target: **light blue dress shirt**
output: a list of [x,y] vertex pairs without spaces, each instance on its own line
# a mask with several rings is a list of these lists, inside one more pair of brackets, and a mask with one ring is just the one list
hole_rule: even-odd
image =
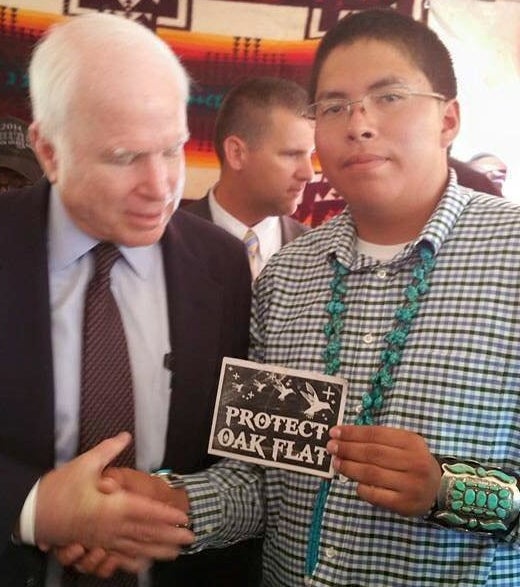
[[[160,467],[163,458],[169,405],[169,373],[163,366],[164,355],[170,351],[165,279],[160,244],[144,247],[119,247],[123,257],[116,262],[111,274],[111,287],[119,307],[127,339],[134,386],[136,423],[136,454],[137,468],[148,471]],[[79,230],[69,217],[57,193],[54,189],[51,194],[48,247],[53,359],[55,385],[56,447],[57,465],[75,457],[78,443],[83,310],[86,288],[93,271],[93,260],[88,251],[99,242]]]

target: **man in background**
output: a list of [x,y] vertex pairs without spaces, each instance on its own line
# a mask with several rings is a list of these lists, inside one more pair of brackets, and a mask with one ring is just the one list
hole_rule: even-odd
[[[192,473],[210,465],[207,444],[222,356],[245,356],[248,343],[250,273],[243,246],[223,231],[176,208],[183,192],[185,170],[184,145],[189,137],[186,111],[190,79],[169,47],[146,28],[123,18],[105,14],[93,14],[72,19],[51,29],[34,51],[29,70],[33,120],[29,134],[46,177],[34,186],[4,193],[0,199],[0,426],[0,581],[3,587],[93,585],[88,579],[62,569],[52,555],[68,544],[94,561],[102,548],[112,553],[111,563],[121,569],[105,586],[137,585],[136,571],[141,586],[202,585],[246,585],[249,560],[238,551],[221,550],[202,556],[154,566],[149,573],[144,570],[151,559],[175,559],[181,546],[192,541],[185,514],[166,503],[171,492],[163,479],[149,477],[156,491],[145,498],[122,491],[105,494],[99,480],[104,467],[118,457],[118,463],[148,473],[160,468]],[[112,573],[106,566],[99,571],[104,576]]]
[[480,153],[475,155],[468,161],[468,165],[473,169],[487,176],[489,180],[493,182],[497,189],[502,193],[504,183],[507,177],[507,165],[496,155],[489,153]]
[[23,121],[10,115],[0,119],[0,191],[31,185],[42,177],[42,171],[31,147],[28,135],[28,125]]
[[268,260],[282,246],[304,232],[306,227],[289,217],[295,212],[306,184],[314,175],[311,158],[314,148],[314,126],[302,116],[308,103],[306,91],[295,82],[281,78],[259,77],[245,80],[231,89],[225,97],[217,115],[214,132],[214,146],[220,165],[220,176],[218,182],[202,199],[187,205],[185,209],[215,223],[246,243],[250,260],[253,280]]
[[448,157],[448,163],[451,168],[455,170],[457,176],[457,180],[459,184],[479,192],[489,193],[494,195],[501,196],[503,195],[500,187],[488,177],[488,175],[470,166],[470,164],[452,157]]

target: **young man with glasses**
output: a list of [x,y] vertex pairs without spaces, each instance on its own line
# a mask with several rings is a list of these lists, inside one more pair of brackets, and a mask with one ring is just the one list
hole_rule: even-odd
[[251,358],[258,361],[342,376],[349,384],[342,425],[331,428],[328,449],[334,457],[335,478],[326,482],[304,474],[223,461],[202,474],[184,477],[198,547],[217,546],[264,531],[264,586],[430,587],[444,585],[506,587],[520,584],[519,528],[520,398],[520,323],[518,316],[520,249],[520,208],[508,201],[461,187],[448,165],[448,150],[459,130],[459,106],[451,56],[436,35],[425,26],[394,11],[366,11],[344,18],[324,36],[317,52],[312,75],[310,117],[316,120],[316,147],[326,177],[348,205],[341,215],[289,244],[267,265],[256,286],[251,328]]

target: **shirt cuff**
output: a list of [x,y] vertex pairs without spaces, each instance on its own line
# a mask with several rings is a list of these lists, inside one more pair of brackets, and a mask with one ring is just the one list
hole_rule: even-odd
[[39,479],[32,488],[27,497],[22,509],[19,520],[19,528],[20,540],[22,543],[34,545],[36,544],[35,537],[35,520],[36,512],[37,492],[39,483]]
[[187,550],[190,552],[195,552],[206,546],[209,541],[211,543],[214,534],[222,527],[223,517],[221,503],[218,494],[209,479],[206,473],[203,472],[183,477],[190,504],[190,510],[189,514],[192,525],[192,529],[196,536],[196,542]]

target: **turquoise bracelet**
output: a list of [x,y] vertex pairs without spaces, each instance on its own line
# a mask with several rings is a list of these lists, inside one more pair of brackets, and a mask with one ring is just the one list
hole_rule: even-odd
[[495,468],[486,469],[474,461],[460,461],[455,458],[449,457],[441,460],[442,476],[436,503],[428,515],[427,519],[442,526],[460,530],[497,535],[504,535],[510,532],[520,515],[520,491],[518,485],[518,478],[514,475]]

